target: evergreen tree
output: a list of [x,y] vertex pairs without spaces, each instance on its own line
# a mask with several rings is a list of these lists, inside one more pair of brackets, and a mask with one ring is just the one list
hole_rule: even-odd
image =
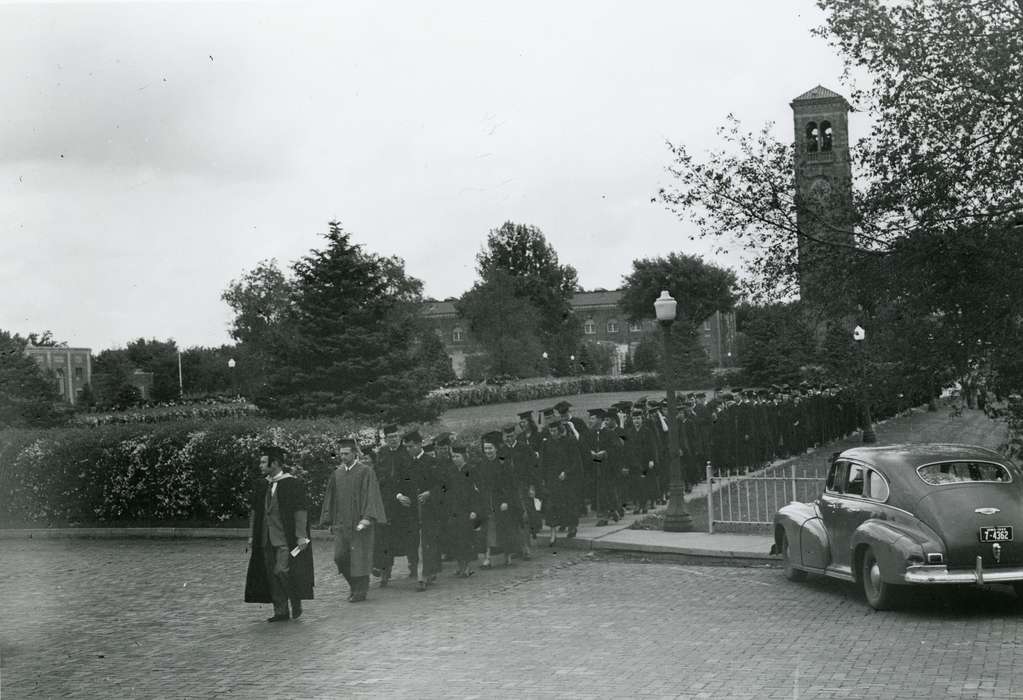
[[270,350],[274,360],[267,388],[257,399],[257,403],[280,416],[345,415],[371,416],[380,420],[417,420],[432,417],[423,399],[434,385],[435,369],[420,364],[423,338],[416,305],[421,299],[422,282],[405,274],[403,261],[368,253],[336,222],[330,222],[324,249],[314,250],[293,265],[294,294],[288,332]]

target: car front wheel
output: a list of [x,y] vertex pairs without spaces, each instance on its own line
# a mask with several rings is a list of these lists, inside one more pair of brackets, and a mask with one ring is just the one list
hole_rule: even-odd
[[806,572],[795,567],[792,562],[789,543],[787,536],[784,532],[782,535],[781,550],[784,574],[787,579],[791,581],[803,581],[806,577]]
[[867,549],[862,557],[861,580],[866,600],[871,607],[877,610],[884,610],[892,608],[896,602],[898,587],[883,580],[879,563],[871,549]]

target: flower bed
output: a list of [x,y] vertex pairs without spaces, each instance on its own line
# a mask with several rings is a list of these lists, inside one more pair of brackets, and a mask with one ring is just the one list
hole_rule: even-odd
[[450,388],[436,389],[428,396],[442,411],[454,408],[481,406],[508,402],[531,401],[577,394],[615,392],[642,390],[658,390],[663,388],[663,384],[655,373],[640,373],[620,376],[594,375],[571,377],[521,380],[497,384],[486,383]]

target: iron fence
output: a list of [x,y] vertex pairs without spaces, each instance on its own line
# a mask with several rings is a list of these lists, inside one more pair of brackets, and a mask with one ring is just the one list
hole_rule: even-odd
[[713,534],[715,524],[770,525],[777,509],[793,501],[807,502],[816,499],[823,492],[825,479],[814,471],[803,468],[798,474],[795,465],[783,465],[752,474],[746,474],[730,471],[720,473],[708,462],[706,469],[708,489],[708,518],[709,532]]

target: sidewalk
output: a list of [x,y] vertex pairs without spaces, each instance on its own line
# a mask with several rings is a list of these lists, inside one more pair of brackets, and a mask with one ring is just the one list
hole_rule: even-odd
[[[742,564],[780,562],[779,557],[768,555],[772,542],[772,537],[762,535],[710,534],[705,532],[669,533],[653,530],[633,530],[628,528],[634,521],[646,516],[626,515],[621,521],[597,528],[594,516],[582,517],[576,538],[566,539],[563,533],[559,533],[555,548],[598,551],[622,554],[666,554],[713,560],[718,564],[722,560],[741,560]],[[31,539],[64,539],[73,538],[96,539],[194,539],[198,538],[219,539],[245,539],[249,535],[247,529],[231,528],[110,528],[0,529],[0,540]],[[536,550],[546,550],[550,530],[544,529],[536,540]],[[313,540],[331,540],[332,536],[326,530],[313,530]],[[698,529],[704,523],[695,523]]]

